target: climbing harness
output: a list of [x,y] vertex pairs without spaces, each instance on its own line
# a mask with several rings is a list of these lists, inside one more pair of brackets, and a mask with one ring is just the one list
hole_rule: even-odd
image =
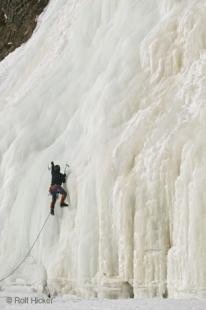
[[0,278],[0,282],[1,282],[10,277],[23,263],[29,255],[31,252],[35,244],[40,236],[40,235],[44,228],[49,218],[50,214],[51,213],[49,213],[44,222],[41,228],[41,229],[38,234],[32,245],[28,251],[25,256],[12,271],[6,276],[2,278]]

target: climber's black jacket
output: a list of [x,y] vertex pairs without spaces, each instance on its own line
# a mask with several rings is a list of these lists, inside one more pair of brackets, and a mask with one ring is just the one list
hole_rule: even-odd
[[54,170],[54,165],[52,165],[51,174],[52,174],[52,178],[51,185],[60,185],[61,187],[62,183],[65,183],[66,179],[66,174],[63,174]]

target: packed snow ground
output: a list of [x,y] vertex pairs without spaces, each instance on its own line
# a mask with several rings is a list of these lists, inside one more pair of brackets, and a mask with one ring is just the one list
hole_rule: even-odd
[[57,204],[55,217],[50,217],[46,227],[27,261],[5,284],[14,283],[31,284],[40,292],[46,289],[61,294],[76,294],[86,297],[128,297],[133,289],[135,297],[147,297],[167,295],[171,297],[206,296],[206,145],[205,141],[206,123],[206,26],[206,0],[200,0],[57,0],[51,0],[49,6],[41,17],[37,28],[30,41],[0,62],[0,277],[5,276],[22,259],[36,237],[49,211],[50,198],[47,193],[50,181],[50,174],[47,167],[52,159],[63,166],[68,161],[71,165],[70,174],[66,185],[71,197],[71,208],[62,211]]
[[[83,299],[72,296],[66,295],[57,297],[52,299],[48,299],[45,295],[40,297],[34,294],[30,288],[16,286],[18,287],[9,287],[5,292],[0,291],[0,308],[7,310],[13,309],[30,310],[34,309],[37,310],[49,309],[53,310],[57,309],[62,310],[127,310],[197,310],[206,310],[206,300],[190,299],[186,300],[162,299],[120,299],[116,300],[100,299]],[[36,296],[39,299],[35,299]]]

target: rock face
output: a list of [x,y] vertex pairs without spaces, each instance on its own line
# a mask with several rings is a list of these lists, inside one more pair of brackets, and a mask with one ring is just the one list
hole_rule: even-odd
[[11,52],[29,39],[33,32],[36,26],[36,20],[37,16],[41,13],[46,6],[50,0],[1,0],[0,5],[0,61],[5,57]]

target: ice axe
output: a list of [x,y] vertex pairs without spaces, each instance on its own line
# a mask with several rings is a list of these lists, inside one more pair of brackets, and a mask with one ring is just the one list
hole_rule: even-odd
[[64,171],[64,174],[66,174],[67,169],[70,167],[68,163],[66,163]]
[[[70,167],[68,163],[65,164],[64,172],[66,175],[66,170]],[[50,172],[51,168],[51,165],[48,165],[48,169]]]

